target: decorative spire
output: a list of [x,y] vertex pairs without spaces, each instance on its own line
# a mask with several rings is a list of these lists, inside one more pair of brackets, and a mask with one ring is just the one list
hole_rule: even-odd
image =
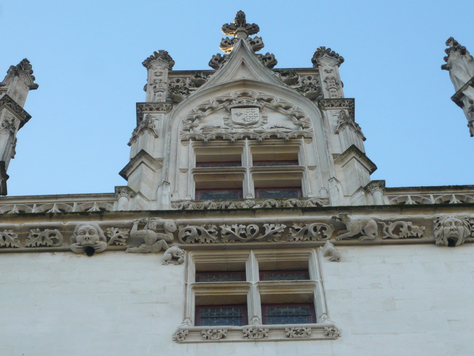
[[154,61],[159,60],[161,60],[167,63],[168,63],[169,69],[169,70],[173,70],[172,69],[175,64],[175,62],[166,50],[159,50],[159,51],[155,52],[149,57],[144,61],[143,60],[142,65],[148,69]]
[[323,46],[320,46],[315,52],[312,59],[313,67],[317,67],[319,64],[321,59],[325,56],[331,57],[332,58],[336,61],[336,65],[339,67],[344,61],[344,58],[334,51],[331,50],[331,48],[327,48]]
[[10,80],[14,77],[24,76],[26,80],[28,86],[30,90],[35,90],[40,86],[36,83],[34,83],[35,79],[33,75],[33,71],[32,66],[28,59],[24,58],[18,65],[14,66],[13,65],[8,69],[7,74],[2,84],[5,85]]
[[259,26],[255,24],[248,24],[246,21],[246,14],[242,11],[238,11],[235,18],[233,23],[225,24],[222,27],[222,32],[226,35],[232,35],[236,38],[246,38],[250,35],[253,35],[259,33]]

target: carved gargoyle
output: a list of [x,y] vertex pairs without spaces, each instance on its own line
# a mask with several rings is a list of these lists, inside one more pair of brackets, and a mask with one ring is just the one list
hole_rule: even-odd
[[447,217],[436,217],[434,221],[434,229],[435,241],[437,245],[441,245],[453,247],[461,245],[465,242],[466,238],[471,235],[469,221],[467,217],[445,216]]
[[97,223],[93,222],[89,222],[83,223],[77,225],[71,237],[71,242],[70,249],[75,253],[84,253],[88,256],[92,256],[96,253],[104,252],[107,248],[107,240],[105,235],[103,231]]

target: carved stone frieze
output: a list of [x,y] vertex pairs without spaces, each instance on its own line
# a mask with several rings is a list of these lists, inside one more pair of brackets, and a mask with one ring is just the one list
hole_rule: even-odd
[[76,225],[74,232],[70,239],[71,244],[70,249],[75,253],[84,253],[89,256],[105,251],[107,248],[107,240],[105,235],[103,231],[97,223],[93,222],[87,222]]
[[13,230],[9,230],[5,229],[2,233],[0,230],[0,248],[19,248],[20,246],[20,242],[18,236],[18,234],[13,232]]
[[201,335],[203,340],[219,340],[225,338],[227,335],[227,329],[207,329],[201,331]]
[[310,224],[296,223],[289,229],[290,231],[287,241],[292,242],[315,241],[329,240],[332,236],[334,231],[334,226],[322,223],[312,223]]
[[4,94],[0,99],[0,110],[6,107],[7,108],[17,117],[19,118],[20,122],[19,129],[23,127],[31,118],[31,115],[29,114],[19,105],[7,94]]
[[148,103],[137,103],[136,105],[137,119],[137,127],[143,119],[145,114],[163,113],[167,113],[171,111],[173,107],[173,103],[159,102],[153,102]]
[[464,244],[467,238],[474,235],[473,222],[466,216],[437,216],[434,220],[434,229],[435,243],[438,245],[454,247]]
[[285,333],[288,338],[309,338],[311,335],[311,331],[312,333],[311,327],[287,327],[289,328],[285,328]]
[[327,98],[329,99],[322,99],[318,101],[318,106],[319,106],[321,110],[347,109],[350,117],[355,119],[354,113],[355,103],[354,99],[339,98],[335,99],[331,99]]
[[242,241],[240,242],[255,241],[279,241],[284,230],[285,230],[286,226],[282,224],[264,224],[263,227],[264,231],[262,233],[260,228],[258,225],[254,224],[245,225],[241,224],[235,224],[231,225],[220,225],[222,240],[224,243],[229,242]]
[[179,210],[197,210],[220,209],[247,209],[251,208],[255,209],[260,208],[279,208],[283,207],[287,208],[300,207],[316,207],[329,205],[329,200],[322,198],[290,198],[288,199],[271,199],[265,200],[261,199],[253,200],[249,199],[245,200],[229,201],[188,201],[176,202],[172,204],[172,209]]
[[189,334],[189,332],[188,330],[184,330],[178,329],[173,335],[173,341],[178,343],[182,342],[186,340]]
[[327,338],[331,338],[336,339],[340,337],[341,336],[341,332],[338,328],[334,326],[329,326],[331,327],[325,327],[324,329],[324,333]]
[[382,239],[390,238],[394,239],[415,238],[422,238],[425,230],[425,226],[421,226],[415,225],[410,221],[398,221],[392,222],[381,222],[383,228],[383,232]]
[[325,245],[323,247],[322,252],[323,256],[328,257],[330,262],[339,262],[341,259],[341,255],[340,253],[330,241],[326,241]]
[[208,224],[209,225],[195,226],[179,226],[178,239],[181,243],[199,244],[206,243],[214,243],[218,242],[218,233],[216,225]]
[[243,334],[243,338],[248,339],[263,339],[268,338],[269,334],[269,330],[268,328],[253,326],[249,326],[251,327],[244,327],[242,330]]
[[349,216],[348,213],[340,213],[336,216],[331,217],[333,220],[342,222],[345,226],[347,230],[338,231],[336,239],[338,241],[347,238],[351,238],[359,236],[359,241],[370,240],[374,240],[378,235],[378,229],[377,224],[374,219],[368,218],[364,218],[354,219]]
[[51,230],[47,229],[43,231],[39,229],[32,229],[29,234],[27,238],[25,243],[25,247],[57,247],[62,245],[63,240],[63,236],[59,230],[55,229]]
[[331,50],[331,48],[327,48],[323,46],[322,46],[317,49],[316,50],[312,58],[313,67],[316,67],[321,64],[321,59],[326,56],[332,58],[338,67],[344,62],[344,58],[334,51]]

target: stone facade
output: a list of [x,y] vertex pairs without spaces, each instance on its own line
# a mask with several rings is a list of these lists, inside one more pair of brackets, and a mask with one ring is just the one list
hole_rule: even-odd
[[[326,46],[316,49],[309,69],[274,68],[278,61],[272,53],[257,54],[264,46],[257,24],[247,22],[244,12],[238,11],[234,22],[224,25],[220,49],[225,53],[212,56],[209,71],[173,71],[174,61],[168,51],[158,50],[142,63],[147,70],[146,101],[137,105],[137,123],[130,140],[130,160],[120,173],[127,181],[127,186],[115,187],[115,193],[50,196],[0,197],[0,250],[2,315],[4,323],[0,346],[0,355],[80,354],[115,355],[219,355],[294,355],[469,355],[474,353],[472,313],[467,305],[474,296],[474,212],[474,186],[386,188],[385,181],[369,179],[377,166],[365,155],[363,131],[355,121],[354,99],[345,98],[339,70],[345,59]],[[4,191],[6,196],[6,170],[16,142],[16,133],[31,117],[22,109],[28,90],[36,89],[30,63],[26,60],[11,67],[0,87],[0,104],[5,142],[1,145]]]

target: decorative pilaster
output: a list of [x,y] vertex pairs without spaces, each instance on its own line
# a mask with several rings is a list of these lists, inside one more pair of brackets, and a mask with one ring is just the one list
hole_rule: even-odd
[[340,79],[339,66],[344,62],[344,58],[329,48],[323,47],[319,47],[315,52],[312,59],[313,67],[315,68],[319,68],[320,80],[323,85],[323,90],[324,98],[344,98],[343,85]]
[[142,63],[147,69],[147,84],[145,85],[146,97],[146,102],[166,102],[168,97],[168,71],[173,69],[175,62],[167,52],[168,51],[160,50],[155,52]]
[[474,137],[474,60],[465,46],[461,46],[452,36],[446,41],[446,45],[450,48],[445,49],[447,56],[443,57],[447,64],[442,65],[441,69],[449,71],[450,77],[456,92],[451,98],[456,104],[462,108],[468,121],[468,125],[470,132],[470,136]]
[[370,193],[373,199],[375,205],[384,205],[385,181],[386,180],[376,180],[372,181],[365,187],[368,193]]

